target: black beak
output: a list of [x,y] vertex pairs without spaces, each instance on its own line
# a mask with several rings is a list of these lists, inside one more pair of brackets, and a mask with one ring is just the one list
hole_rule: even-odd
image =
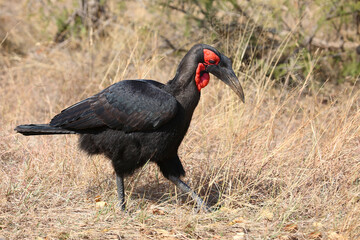
[[226,84],[239,96],[241,100],[245,103],[245,99],[243,90],[241,85],[231,66],[231,60],[225,56],[223,55],[222,54],[221,62],[223,62],[218,65],[208,65],[206,69],[208,72],[214,75]]

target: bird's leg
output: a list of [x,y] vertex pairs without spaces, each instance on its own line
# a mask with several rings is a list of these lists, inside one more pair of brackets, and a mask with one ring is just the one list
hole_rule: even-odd
[[116,174],[116,179],[117,189],[119,204],[118,206],[124,211],[125,209],[125,200],[124,183],[123,176],[121,175]]
[[209,208],[199,196],[185,183],[177,177],[171,175],[167,178],[172,182],[185,193],[189,193],[193,199],[194,200],[195,200],[197,204],[197,208],[205,211],[206,212],[210,212],[210,210]]

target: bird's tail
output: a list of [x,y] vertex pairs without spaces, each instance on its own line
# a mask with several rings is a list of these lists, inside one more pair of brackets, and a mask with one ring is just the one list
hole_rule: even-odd
[[17,131],[17,132],[27,136],[30,135],[42,135],[61,134],[75,134],[76,132],[69,130],[63,129],[59,127],[50,126],[49,124],[29,124],[27,125],[21,125],[17,126],[14,130]]

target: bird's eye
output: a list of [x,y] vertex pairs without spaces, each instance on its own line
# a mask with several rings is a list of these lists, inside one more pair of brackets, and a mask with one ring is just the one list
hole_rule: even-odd
[[207,64],[212,64],[210,65],[217,64],[220,62],[220,59],[218,55],[211,50],[207,49],[205,49],[203,50],[204,54],[204,62]]

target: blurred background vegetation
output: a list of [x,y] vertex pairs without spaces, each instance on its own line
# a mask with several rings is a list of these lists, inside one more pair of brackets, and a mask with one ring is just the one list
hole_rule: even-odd
[[[211,0],[180,0],[166,1],[162,0],[144,1],[137,1],[144,7],[143,12],[133,14],[143,14],[143,22],[123,16],[125,11],[131,11],[134,3],[129,1],[84,0],[73,1],[71,6],[68,1],[27,1],[24,6],[26,17],[29,21],[40,16],[41,20],[39,27],[44,39],[58,43],[66,41],[78,42],[77,47],[85,47],[80,39],[90,39],[100,43],[104,37],[124,24],[131,25],[135,28],[141,27],[142,35],[155,34],[163,40],[163,47],[168,49],[167,53],[179,53],[184,52],[196,42],[205,42],[211,44],[223,51],[227,52],[234,58],[241,61],[243,65],[251,64],[260,69],[267,69],[269,76],[275,81],[290,87],[303,82],[309,72],[313,71],[312,76],[320,85],[324,82],[329,81],[339,84],[346,82],[354,82],[360,73],[360,0],[271,0],[267,1],[251,0],[244,1],[228,0],[215,1]],[[26,43],[7,37],[16,23],[8,24],[5,13],[0,19],[1,54],[14,54],[21,55],[26,54]],[[162,26],[166,23],[166,28],[155,26]]]

